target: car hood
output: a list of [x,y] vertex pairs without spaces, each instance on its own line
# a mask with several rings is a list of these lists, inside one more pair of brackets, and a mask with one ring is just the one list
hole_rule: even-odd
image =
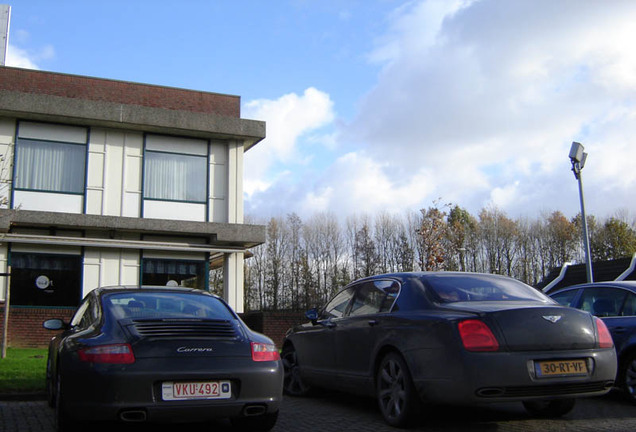
[[449,305],[449,309],[460,311],[476,313],[498,333],[500,344],[505,346],[510,351],[593,349],[597,345],[595,324],[592,315],[584,311],[553,305],[538,305],[536,303],[498,302],[464,302]]

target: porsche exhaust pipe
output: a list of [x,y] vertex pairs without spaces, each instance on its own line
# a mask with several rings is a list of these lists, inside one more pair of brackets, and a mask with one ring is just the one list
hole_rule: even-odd
[[244,416],[257,416],[262,415],[266,413],[266,407],[262,405],[246,405],[243,411]]
[[137,422],[135,423],[144,422],[147,420],[147,416],[145,410],[125,410],[120,413],[120,419],[125,422]]

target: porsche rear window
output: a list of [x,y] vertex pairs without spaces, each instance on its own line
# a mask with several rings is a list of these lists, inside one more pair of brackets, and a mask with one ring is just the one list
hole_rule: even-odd
[[128,293],[113,293],[104,298],[104,307],[109,310],[118,318],[197,318],[230,320],[235,318],[227,306],[217,299],[210,296],[182,293],[168,292],[144,292],[137,291]]

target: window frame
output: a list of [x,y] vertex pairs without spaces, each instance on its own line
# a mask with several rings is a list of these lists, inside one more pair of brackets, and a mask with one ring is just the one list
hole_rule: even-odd
[[[398,282],[391,280],[380,279],[378,280],[373,280],[362,283],[356,286],[355,293],[352,301],[347,311],[347,316],[352,317],[389,313],[392,309],[399,294],[401,287]],[[372,294],[382,297],[379,302],[367,302]],[[360,310],[363,310],[365,306],[370,306],[374,308],[374,312],[367,312],[355,313]],[[397,292],[392,297],[389,291],[395,287],[397,287]],[[356,304],[362,305],[356,309]],[[390,300],[390,304],[387,304],[387,300]],[[358,303],[359,298],[363,301]]]
[[[356,294],[356,287],[352,286],[348,286],[336,294],[325,306],[320,319],[338,319],[346,317],[348,313],[352,301]],[[339,316],[332,314],[331,312],[339,307],[344,304],[345,305],[341,312],[341,315]],[[346,302],[343,301],[336,304],[333,303],[339,298],[344,295],[348,295]]]
[[196,273],[197,282],[196,286],[181,285],[181,282],[189,279],[183,279],[180,281],[178,286],[199,289],[203,291],[209,292],[210,287],[209,278],[205,276],[209,275],[209,259],[194,259],[188,258],[184,259],[178,258],[161,258],[146,256],[141,256],[141,261],[139,277],[140,283],[141,285],[156,286],[165,286],[160,284],[146,282],[148,279],[144,276],[147,276],[152,279],[158,277],[158,275],[180,274],[178,273],[165,273],[149,272],[148,269],[150,262],[154,265],[162,264],[166,266],[172,265],[177,266],[181,265],[184,266],[193,265],[197,268],[194,270],[202,272],[200,275]]
[[[577,288],[578,289],[564,290],[556,292],[550,297],[555,301],[561,305],[566,307],[577,308],[582,290],[583,289]],[[569,300],[567,304],[561,302],[556,299],[561,297],[565,298],[567,296]]]
[[[12,172],[12,191],[20,191],[49,193],[84,196],[86,191],[90,134],[90,128],[86,127],[42,122],[19,121],[16,130]],[[45,145],[57,145],[64,149],[73,148],[70,146],[83,147],[83,154],[81,158],[83,165],[81,171],[81,178],[76,179],[78,183],[70,188],[51,188],[37,187],[33,186],[33,178],[28,178],[28,185],[21,184],[20,179],[23,173],[19,169],[20,164],[18,160],[23,150],[21,152],[21,143],[26,142],[39,144],[38,152],[47,147]],[[66,141],[54,138],[59,132],[54,129],[55,127],[82,130],[85,136],[83,141]],[[21,135],[21,126],[22,122],[26,125],[35,125],[43,128],[45,132],[35,133],[35,135],[46,135],[46,127],[51,128],[50,134],[51,139],[34,136],[30,136],[30,134]],[[67,170],[61,168],[58,173],[58,177]]]
[[[579,308],[592,314],[599,317],[608,318],[622,317],[623,310],[626,302],[631,291],[618,287],[587,287],[582,290],[579,300]],[[617,306],[615,313],[607,315],[598,315],[594,307],[594,303],[600,299],[617,301],[620,300],[620,305]],[[595,294],[599,298],[595,298],[589,309],[585,309],[583,308],[585,300],[589,298],[594,298]],[[597,293],[603,293],[600,297]]]
[[[71,307],[76,309],[82,302],[83,279],[84,275],[83,255],[72,253],[33,252],[20,250],[9,250],[9,262],[12,267],[12,279],[10,288],[12,292],[12,305],[22,307]],[[46,280],[50,285],[42,287],[36,287],[36,275],[43,275],[50,279]],[[57,260],[61,260],[61,264],[55,264],[58,268],[42,267],[42,260],[49,263],[53,263]],[[25,259],[20,257],[25,257],[37,263],[37,267],[26,265],[21,261]],[[30,294],[24,294],[27,290]],[[25,304],[24,298],[28,299]]]
[[[209,140],[198,140],[205,144],[205,154],[201,153],[180,151],[173,151],[163,148],[159,145],[149,148],[149,137],[157,137],[162,140],[172,138],[176,140],[191,140],[192,138],[176,136],[171,136],[156,134],[145,134],[144,138],[142,174],[142,199],[147,201],[168,202],[202,204],[208,205],[210,193],[210,144]],[[186,181],[186,196],[182,199],[151,196],[149,189],[150,180],[148,175],[155,175],[152,171],[155,167],[149,167],[149,159],[148,155],[170,155],[203,162],[203,178],[204,186],[201,197],[196,197],[193,199],[188,199],[188,187],[192,184]],[[168,179],[169,182],[174,179]],[[195,185],[200,182],[194,182]]]

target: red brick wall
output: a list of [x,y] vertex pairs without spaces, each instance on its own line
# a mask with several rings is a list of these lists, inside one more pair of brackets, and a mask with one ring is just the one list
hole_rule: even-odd
[[240,97],[236,96],[136,83],[32,70],[7,67],[0,67],[0,89],[19,92],[44,94],[75,99],[83,99],[152,107],[165,109],[217,114],[223,116],[240,118]]
[[[43,328],[42,323],[46,320],[52,318],[60,318],[68,322],[74,313],[75,308],[45,308],[23,307],[11,307],[9,317],[8,347],[47,347],[49,340],[57,333]],[[307,321],[303,312],[287,311],[267,311],[265,312],[253,312],[242,314],[242,318],[253,330],[263,333],[272,339],[280,349],[286,332],[289,328]],[[4,314],[4,305],[0,303],[0,332],[3,332]]]
[[259,311],[255,312],[249,312],[242,315],[242,319],[254,330],[264,334],[271,338],[275,343],[278,348],[281,348],[285,334],[289,328],[308,321],[304,316],[304,312],[290,311],[268,311],[262,312]]
[[[11,307],[9,313],[8,337],[7,341],[9,346],[14,347],[47,347],[49,341],[57,332],[44,329],[42,323],[46,320],[52,318],[61,318],[68,322],[74,313],[75,308],[42,308],[20,307]],[[4,332],[4,305],[0,303],[0,332]]]

